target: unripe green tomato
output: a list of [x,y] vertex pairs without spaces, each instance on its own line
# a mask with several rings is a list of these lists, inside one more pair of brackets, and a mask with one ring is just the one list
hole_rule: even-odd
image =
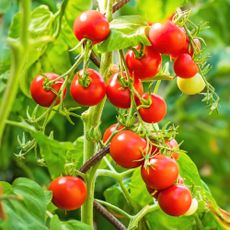
[[194,95],[199,93],[202,92],[205,87],[205,83],[202,77],[198,72],[194,77],[186,79],[178,77],[177,78],[177,85],[181,92],[187,95]]
[[193,197],[192,202],[189,209],[188,210],[184,215],[187,216],[191,216],[192,215],[197,211],[198,207],[198,202],[196,198],[194,198]]

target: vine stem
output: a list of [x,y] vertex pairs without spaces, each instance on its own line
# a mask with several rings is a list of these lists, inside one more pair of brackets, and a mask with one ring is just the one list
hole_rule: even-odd
[[31,3],[30,0],[21,0],[20,3],[20,8],[22,13],[21,16],[21,22],[20,29],[19,42],[11,43],[12,53],[12,61],[10,74],[7,82],[6,89],[4,93],[2,101],[0,105],[0,113],[1,117],[0,122],[0,144],[1,142],[3,133],[5,125],[5,123],[8,117],[14,102],[18,89],[19,80],[20,76],[24,73],[25,65],[27,58],[29,50],[29,28],[28,30],[30,19],[30,7]]

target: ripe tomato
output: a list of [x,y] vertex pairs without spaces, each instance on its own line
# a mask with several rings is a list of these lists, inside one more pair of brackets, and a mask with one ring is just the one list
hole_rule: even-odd
[[178,165],[175,160],[163,155],[156,155],[151,158],[149,162],[149,164],[146,168],[143,164],[141,170],[141,174],[143,179],[148,186],[149,187],[158,190],[166,189],[175,183],[178,177],[179,173],[179,169]]
[[196,198],[194,198],[193,197],[192,202],[189,208],[184,215],[187,216],[191,216],[192,215],[197,211],[198,207],[198,202]]
[[[145,46],[143,52],[144,53],[142,57],[141,58],[137,58],[135,55],[133,50],[129,50],[125,57],[127,66],[131,75],[135,77],[135,78],[146,79],[150,78],[156,75],[160,68],[162,59],[161,60],[161,55],[157,52],[151,47]],[[140,49],[139,47],[138,50]]]
[[192,201],[192,196],[190,190],[186,187],[182,185],[172,185],[172,186],[164,190],[160,191],[159,195],[158,196],[158,201],[159,205],[163,211],[169,215],[176,216],[180,216],[186,213],[191,205]]
[[90,83],[88,87],[85,87],[80,84],[79,79],[80,78],[81,78],[83,74],[83,70],[81,70],[77,73],[72,81],[70,88],[70,90],[71,94],[75,101],[84,106],[91,106],[96,105],[101,102],[105,95],[106,91],[106,86],[104,81],[100,74],[96,71],[92,69],[88,68],[87,71],[88,76],[90,80]]
[[179,158],[179,153],[176,151],[179,150],[179,146],[176,140],[174,139],[169,139],[171,140],[166,140],[165,143],[169,148],[175,151],[176,152],[172,152],[171,155],[171,157],[176,160],[180,159]]
[[135,133],[129,130],[123,130],[118,133],[112,138],[110,146],[110,152],[111,156],[116,163],[121,166],[125,168],[132,168],[137,167],[141,165],[143,161],[143,154],[145,150],[146,146],[146,140],[139,136]]
[[198,94],[203,91],[206,85],[202,77],[198,72],[196,75],[192,77],[187,79],[182,79],[184,78],[177,77],[177,85],[181,92],[187,95],[193,95]]
[[79,41],[85,38],[92,40],[93,44],[98,43],[106,39],[110,32],[109,24],[107,19],[104,15],[99,12],[95,10],[90,10],[83,12],[81,15],[76,18],[74,24],[73,28],[75,36],[76,36]]
[[120,130],[124,127],[118,124],[117,122],[116,124],[112,124],[111,126],[107,128],[103,135],[103,141],[104,143],[109,139],[113,132],[117,131],[115,130]]
[[150,107],[146,108],[140,108],[139,111],[141,117],[143,121],[150,123],[156,123],[161,121],[165,116],[167,112],[167,105],[163,98],[155,94],[152,94],[150,95],[146,93],[145,92],[142,96],[142,98],[146,100],[151,96],[151,102],[152,100]]
[[53,192],[53,198],[52,200],[55,205],[59,208],[61,208],[67,210],[72,210],[80,208],[80,207],[85,201],[87,197],[87,190],[85,182],[81,179],[77,177],[69,176],[63,176],[58,178],[57,178],[51,182],[48,189]]
[[174,65],[174,70],[177,76],[178,76],[182,78],[190,78],[196,75],[197,74],[199,70],[197,64],[195,63],[190,55],[185,53],[183,53],[178,56],[179,57],[175,60]]
[[[47,77],[48,81],[54,80],[60,76],[54,73],[47,73],[43,75],[47,76],[45,77],[41,75],[39,75],[31,82],[30,89],[31,95],[35,102],[40,105],[44,107],[48,107],[53,103],[57,96],[52,90],[48,90],[44,88],[44,82],[46,77]],[[64,81],[62,80],[64,79],[59,79],[56,81],[50,86],[54,91],[58,93]],[[55,105],[59,104],[60,102],[60,100],[58,98]],[[64,91],[63,97],[64,97],[66,93],[66,88]]]
[[[130,91],[128,87],[123,88],[120,82],[118,77],[120,73],[115,73],[110,79],[107,86],[106,93],[109,100],[114,106],[121,108],[129,108],[131,104],[131,100]],[[143,92],[143,87],[140,79],[134,79],[134,83],[133,83],[135,88],[138,92],[141,96]],[[126,76],[125,73],[124,76]]]
[[153,24],[150,29],[149,34],[149,39],[151,42],[154,48],[159,52],[165,54],[170,54],[177,53],[185,46],[186,42],[186,35],[184,31],[176,25],[170,21],[168,19],[164,24],[158,23]]
[[154,197],[156,200],[157,198],[159,193],[160,192],[152,188],[147,185],[146,186],[146,187],[150,195]]

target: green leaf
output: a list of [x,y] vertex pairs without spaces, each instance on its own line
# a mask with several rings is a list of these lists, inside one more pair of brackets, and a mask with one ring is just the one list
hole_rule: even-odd
[[133,16],[123,16],[113,20],[110,24],[110,28],[111,30],[110,34],[106,40],[99,44],[98,45],[98,51],[101,52],[108,52],[125,48],[135,46],[141,43],[145,45],[150,45],[150,43],[146,36],[146,24],[141,17],[137,15]]
[[76,220],[62,221],[61,222],[56,214],[51,220],[50,223],[50,230],[76,230],[74,229],[81,230],[92,230],[92,228],[88,225]]
[[5,13],[9,8],[12,3],[11,0],[1,0],[0,3],[0,15]]
[[184,0],[155,0],[154,2],[151,0],[136,0],[137,2],[137,9],[140,14],[145,17],[146,20],[152,22],[160,21],[165,18],[168,17],[175,12],[177,8],[182,6],[186,1]]
[[45,218],[47,206],[51,199],[51,196],[49,192],[45,192],[37,183],[29,179],[25,178],[17,178],[13,183],[10,190],[8,184],[0,182],[5,192],[7,189],[7,195],[17,196],[19,199],[8,199],[3,201],[3,208],[7,216],[6,223],[7,229],[12,229],[19,230],[23,229],[27,230],[32,229],[39,230],[49,230],[45,225]]

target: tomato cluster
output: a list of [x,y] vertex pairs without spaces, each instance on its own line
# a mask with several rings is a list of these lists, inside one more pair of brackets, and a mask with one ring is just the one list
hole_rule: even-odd
[[[103,142],[106,142],[111,139],[110,148],[110,154],[113,160],[119,165],[125,168],[133,168],[141,166],[141,174],[142,178],[146,184],[147,189],[151,195],[157,199],[160,207],[166,213],[173,216],[185,215],[192,205],[192,196],[190,190],[183,184],[183,180],[179,175],[179,167],[176,161],[179,157],[179,146],[175,139],[165,140],[165,146],[170,149],[171,155],[167,156],[160,153],[160,149],[156,145],[156,141],[152,142],[150,153],[150,156],[147,152],[147,140],[131,130],[125,130],[125,127],[118,124],[112,124],[105,132],[103,138]],[[188,214],[192,212],[191,209]]]

